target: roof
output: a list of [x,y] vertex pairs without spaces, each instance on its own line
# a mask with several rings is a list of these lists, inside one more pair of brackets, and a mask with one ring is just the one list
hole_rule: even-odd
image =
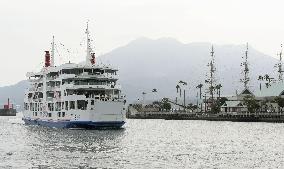
[[253,92],[250,92],[252,91],[247,88],[246,88],[239,94],[242,95],[253,95]]
[[227,101],[220,107],[243,107],[242,103],[240,102],[242,101],[236,100],[229,100],[231,101]]
[[255,96],[258,97],[265,97],[278,96],[283,95],[284,91],[284,82],[280,82],[276,83],[272,83],[268,88],[265,86],[262,87],[262,89],[255,92]]

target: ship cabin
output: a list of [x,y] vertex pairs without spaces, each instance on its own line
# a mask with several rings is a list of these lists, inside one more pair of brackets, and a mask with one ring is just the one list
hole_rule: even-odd
[[[71,110],[94,110],[94,103],[98,101],[105,101],[103,102],[112,101],[125,102],[123,96],[121,96],[121,92],[120,85],[117,84],[118,77],[117,76],[117,69],[113,69],[107,66],[100,67],[92,65],[84,65],[68,63],[57,67],[51,67],[45,68],[39,73],[28,73],[27,75],[31,85],[27,92],[24,106],[25,110],[29,110],[32,111],[34,116],[38,116],[38,112],[44,116],[42,112],[44,108],[43,102],[46,101],[47,106],[46,111],[64,111],[60,114],[61,118],[65,116],[65,111]],[[48,113],[47,118],[52,116]]]

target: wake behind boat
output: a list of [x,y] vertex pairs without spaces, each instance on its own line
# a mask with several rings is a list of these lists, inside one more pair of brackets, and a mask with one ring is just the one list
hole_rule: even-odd
[[89,31],[87,26],[86,32],[87,40],[87,47],[86,62],[81,64],[69,63],[58,66],[54,66],[54,37],[53,39],[51,55],[49,51],[45,51],[45,65],[40,72],[35,73],[31,72],[27,73],[28,81],[30,82],[30,86],[25,93],[23,119],[26,124],[37,125],[60,128],[86,128],[90,129],[103,128],[119,128],[123,126],[125,122],[125,103],[124,96],[121,95],[121,87],[117,83],[118,78],[117,71],[119,70],[109,67],[111,66],[100,65],[96,63],[95,54],[91,48]]

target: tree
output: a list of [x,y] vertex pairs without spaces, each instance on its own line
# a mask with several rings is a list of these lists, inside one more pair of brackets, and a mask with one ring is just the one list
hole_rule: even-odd
[[270,78],[271,77],[267,74],[266,75],[265,73],[264,78],[267,82]]
[[202,90],[201,90],[203,86],[203,84],[199,84],[195,87],[198,88],[199,88],[200,92],[199,90],[200,100],[202,96]]
[[162,101],[162,106],[160,107],[164,110],[168,110],[167,111],[171,110],[171,104],[168,102],[164,101],[163,103]]
[[211,112],[214,113],[219,113],[220,111],[220,106],[217,102],[213,102],[211,106]]
[[223,85],[219,84],[214,87],[217,89],[218,99],[220,98],[220,91],[222,87],[222,86]]
[[255,113],[260,107],[259,103],[258,102],[255,98],[255,97],[251,95],[248,95],[244,97],[244,104],[247,106],[248,112],[253,113]]
[[217,100],[217,101],[212,103],[211,110],[213,113],[219,113],[221,109],[221,106],[227,101],[229,100],[225,97],[221,97],[221,98]]
[[275,100],[279,107],[283,108],[284,106],[284,98],[278,97],[277,97],[273,100]]
[[177,93],[179,92],[180,86],[178,85],[176,85]]
[[[283,108],[284,106],[284,98],[278,97],[276,97],[275,100],[279,107]],[[282,110],[281,111],[282,113]]]
[[221,97],[219,100],[219,105],[221,106],[227,101],[229,100],[225,97]]

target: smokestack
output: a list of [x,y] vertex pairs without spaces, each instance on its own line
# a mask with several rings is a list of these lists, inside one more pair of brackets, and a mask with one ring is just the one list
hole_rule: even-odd
[[95,53],[91,53],[91,62],[93,66],[96,62],[95,57]]
[[49,67],[50,65],[50,55],[49,51],[45,51],[45,67]]

